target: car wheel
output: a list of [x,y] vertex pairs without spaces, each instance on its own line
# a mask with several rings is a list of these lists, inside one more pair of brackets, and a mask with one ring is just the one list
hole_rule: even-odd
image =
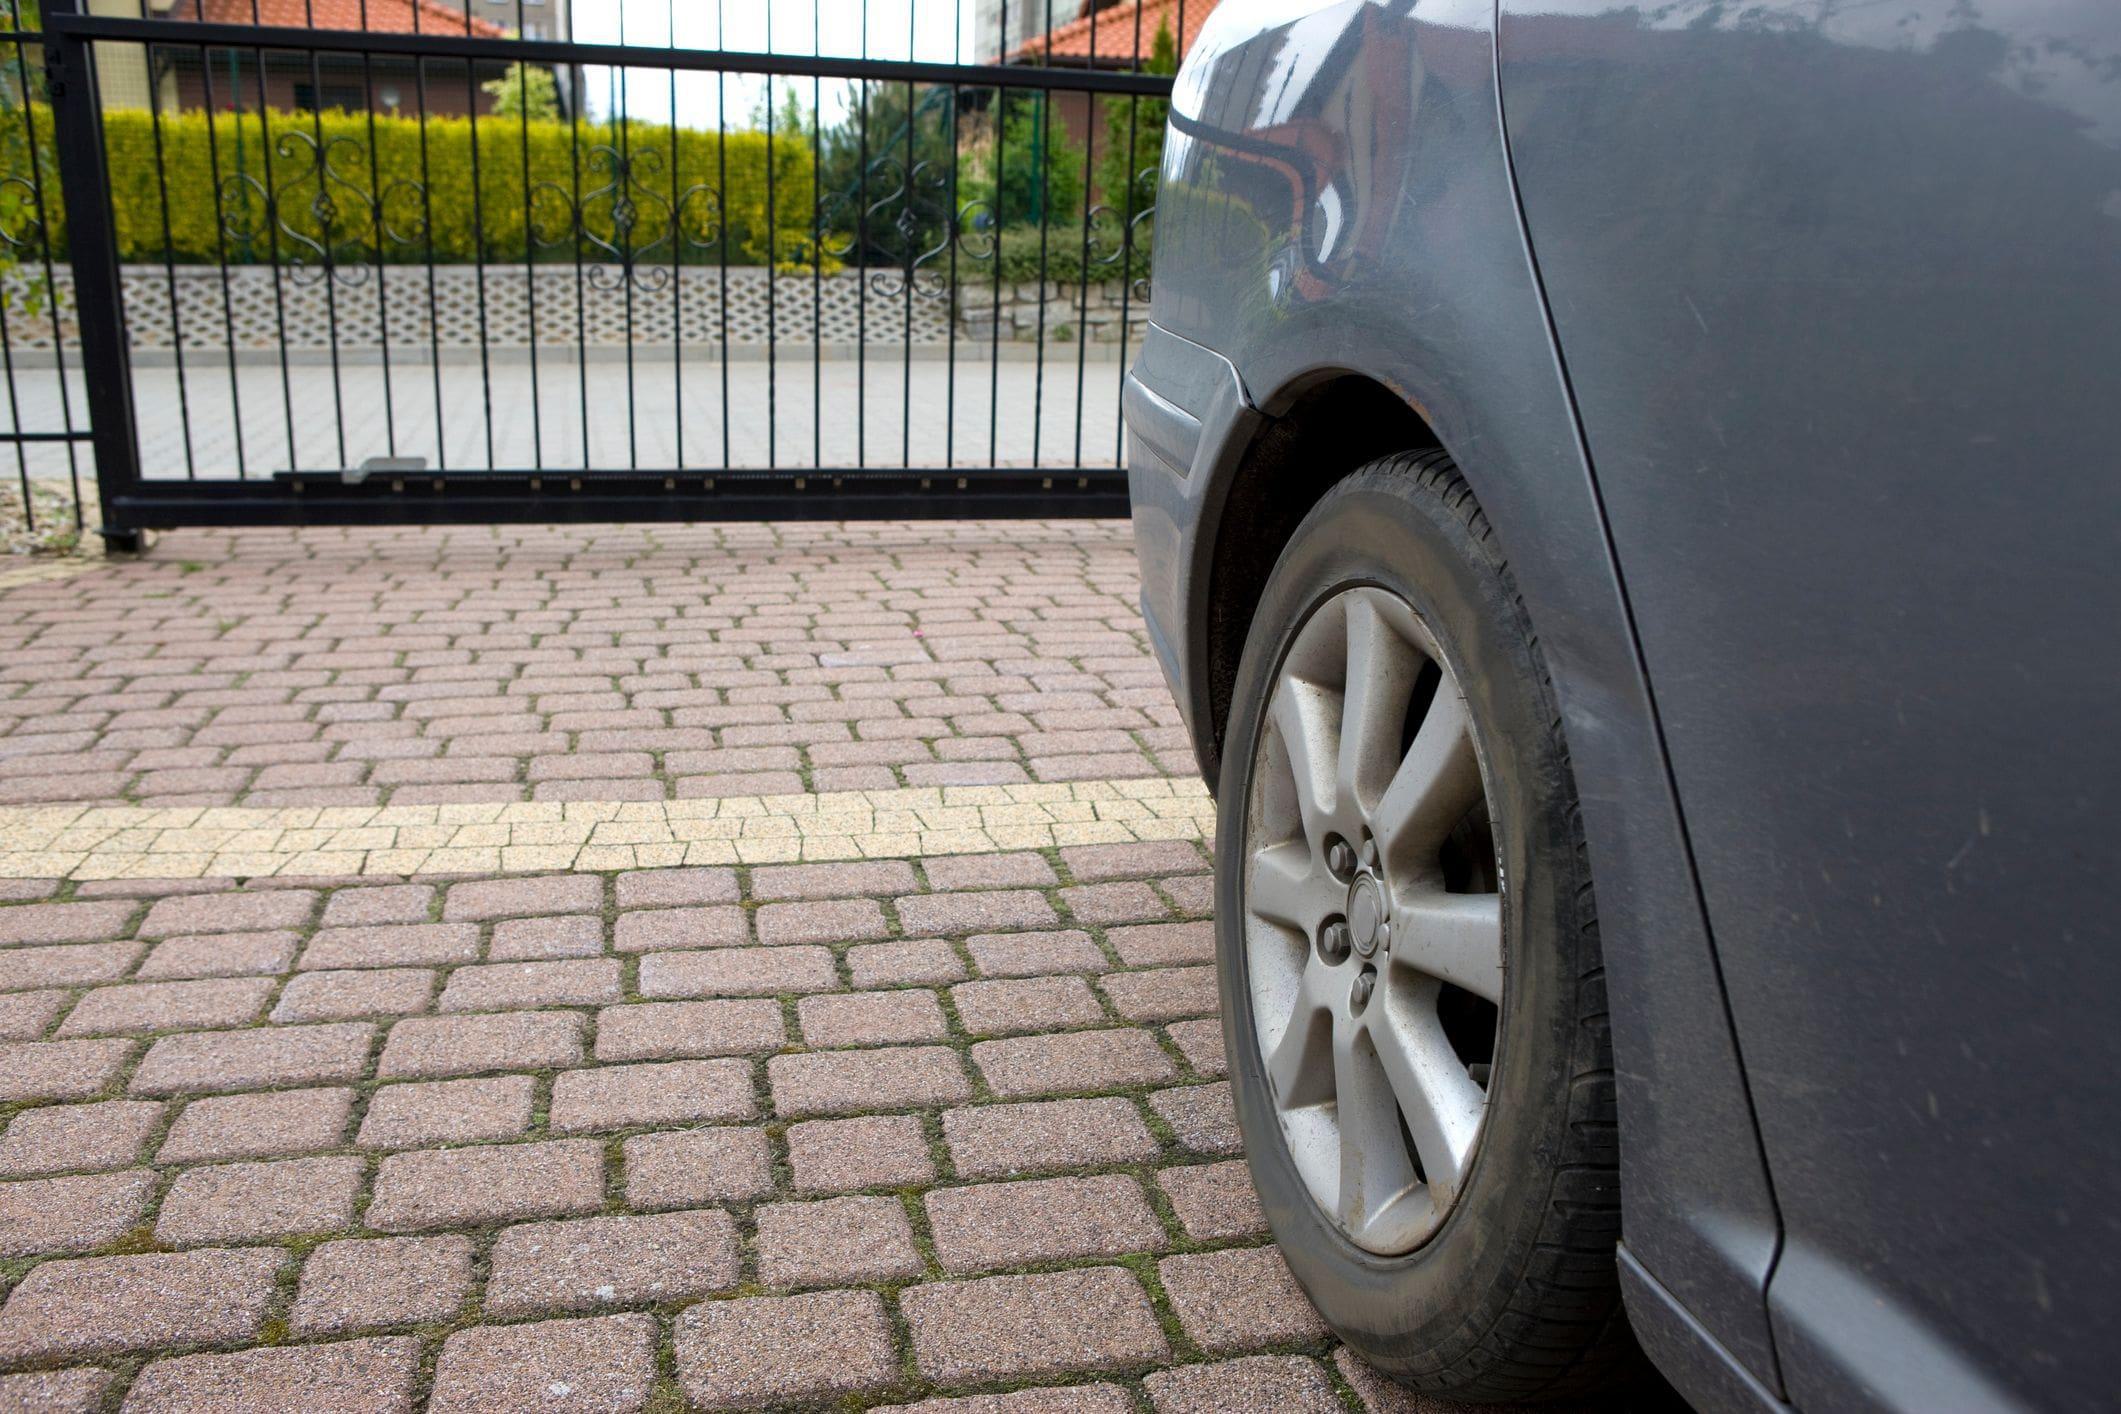
[[1295,1275],[1337,1334],[1373,1365],[1427,1393],[1479,1401],[1588,1394],[1635,1365],[1614,1271],[1619,1219],[1616,1122],[1602,970],[1588,869],[1561,722],[1537,641],[1488,523],[1447,455],[1432,451],[1375,462],[1333,488],[1300,524],[1265,586],[1236,677],[1218,791],[1217,961],[1231,1076],[1251,1170],[1273,1231]]

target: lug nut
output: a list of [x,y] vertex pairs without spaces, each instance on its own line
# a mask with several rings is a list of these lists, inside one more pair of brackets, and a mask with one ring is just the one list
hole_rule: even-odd
[[1380,919],[1375,934],[1375,950],[1381,954],[1390,948],[1391,934],[1389,919]]
[[1345,920],[1336,918],[1329,921],[1322,930],[1319,944],[1321,955],[1329,964],[1338,964],[1347,958],[1352,948],[1352,938]]
[[1366,838],[1361,853],[1361,864],[1374,873],[1380,871],[1381,857],[1377,844],[1373,838]]
[[1354,980],[1351,992],[1351,1009],[1358,1014],[1365,1009],[1373,993],[1376,975],[1374,969],[1365,966]]
[[1338,879],[1345,883],[1352,877],[1357,865],[1356,853],[1345,839],[1336,837],[1329,843],[1326,853],[1326,859],[1329,871]]

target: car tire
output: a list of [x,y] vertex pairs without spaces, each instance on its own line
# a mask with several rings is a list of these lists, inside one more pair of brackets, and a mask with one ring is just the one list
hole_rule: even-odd
[[[1425,1394],[1484,1403],[1581,1397],[1626,1383],[1641,1366],[1622,1312],[1615,1265],[1620,1223],[1617,1124],[1603,972],[1589,868],[1560,714],[1537,638],[1490,525],[1448,455],[1428,450],[1375,461],[1333,487],[1300,524],[1269,574],[1235,679],[1218,792],[1216,916],[1219,984],[1233,1094],[1251,1170],[1271,1228],[1295,1276],[1332,1329],[1371,1365]],[[1462,694],[1486,799],[1476,808],[1492,829],[1501,967],[1487,1070],[1466,1062],[1485,1095],[1469,1160],[1445,1197],[1432,1197],[1434,1228],[1406,1252],[1359,1247],[1298,1164],[1299,1144],[1269,1080],[1247,943],[1248,861],[1266,827],[1251,798],[1285,662],[1308,619],[1359,586],[1410,605]],[[1412,1172],[1424,1184],[1431,1168],[1409,1136]],[[1405,1106],[1392,1102],[1402,1133],[1413,1134]],[[1333,1111],[1355,1129],[1354,1111],[1336,1098]],[[1320,959],[1303,952],[1305,978]]]

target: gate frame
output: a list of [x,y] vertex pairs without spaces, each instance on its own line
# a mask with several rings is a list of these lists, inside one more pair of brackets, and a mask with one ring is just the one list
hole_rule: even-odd
[[1169,99],[1173,78],[1144,72],[883,60],[375,31],[298,29],[90,15],[85,0],[45,0],[42,30],[76,296],[76,310],[102,519],[98,532],[112,552],[137,552],[148,529],[194,526],[518,523],[524,522],[1127,517],[1130,508],[1122,467],[1014,468],[561,469],[277,471],[256,479],[231,481],[151,480],[142,477],[137,418],[93,49],[97,41],[572,66],[594,66],[1111,95]]

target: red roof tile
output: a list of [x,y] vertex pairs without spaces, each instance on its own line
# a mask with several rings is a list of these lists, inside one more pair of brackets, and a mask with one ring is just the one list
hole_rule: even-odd
[[272,27],[450,35],[490,38],[506,37],[508,31],[440,0],[177,0],[166,18],[225,24],[261,24]]
[[1024,43],[1009,57],[1011,62],[1030,63],[1056,62],[1081,65],[1093,62],[1099,67],[1133,68],[1139,34],[1139,57],[1144,61],[1151,55],[1158,27],[1168,27],[1178,41],[1178,55],[1183,58],[1219,0],[1121,0],[1091,14],[1082,16]]

